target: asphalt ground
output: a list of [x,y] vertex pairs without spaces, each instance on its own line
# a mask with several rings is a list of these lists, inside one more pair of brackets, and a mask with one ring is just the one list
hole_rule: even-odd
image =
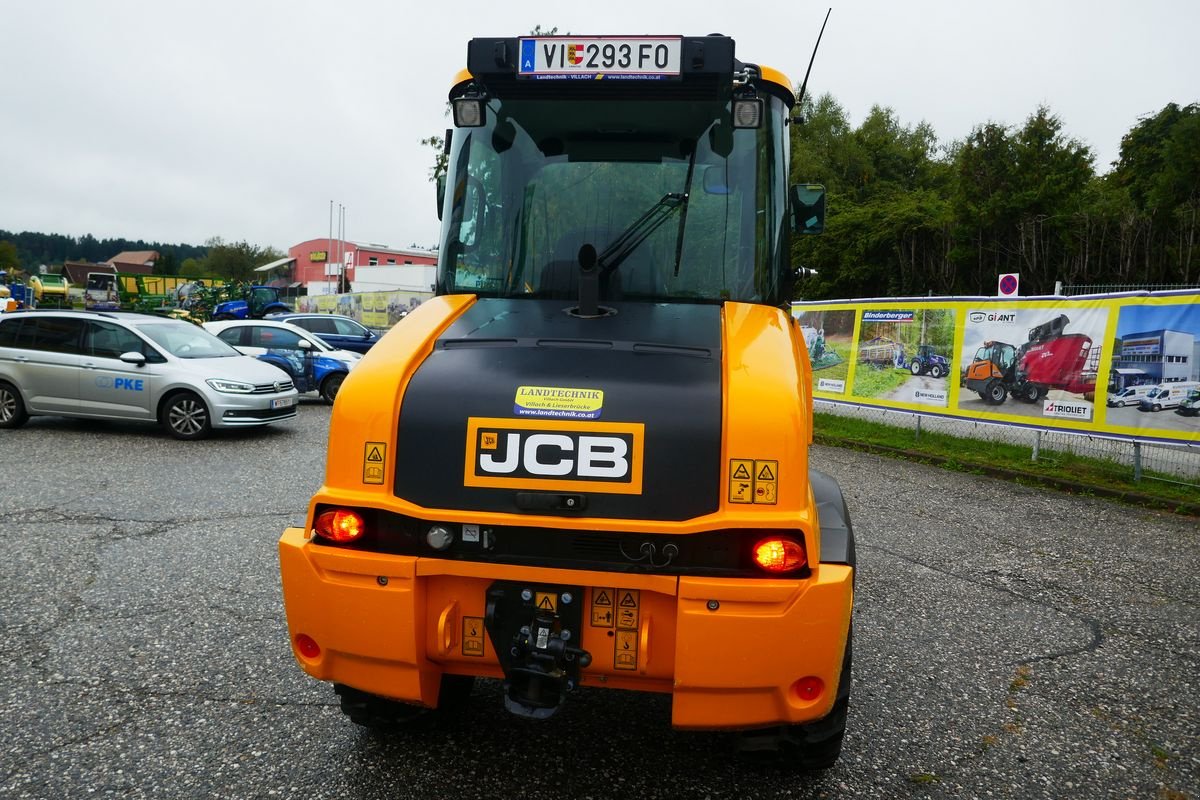
[[555,719],[537,724],[503,712],[498,683],[480,683],[470,707],[452,716],[433,716],[404,734],[374,735],[343,719],[330,688],[303,675],[290,654],[279,588],[276,540],[283,527],[299,521],[322,474],[329,410],[306,400],[296,421],[197,443],[178,443],[152,427],[36,418],[21,430],[0,432],[0,518],[4,527],[0,589],[0,797],[294,798],[742,798],[775,797],[1200,798],[1200,624],[1195,577],[1200,570],[1200,524],[1187,519],[839,449],[813,448],[813,463],[841,480],[859,537],[854,684],[846,747],[836,768],[815,775],[736,761],[728,734],[673,732],[668,697],[583,689]]

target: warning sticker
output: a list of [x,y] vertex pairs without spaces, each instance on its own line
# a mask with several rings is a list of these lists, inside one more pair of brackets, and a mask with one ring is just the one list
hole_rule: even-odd
[[614,641],[614,668],[618,670],[636,670],[638,658],[638,636],[636,631],[617,631]]
[[464,656],[482,657],[484,653],[484,645],[485,631],[483,617],[463,617],[463,624],[461,651]]
[[759,461],[754,462],[754,492],[753,503],[777,504],[778,474],[778,461]]
[[592,626],[597,627],[612,628],[614,623],[614,613],[613,609],[615,590],[606,588],[593,589],[590,617]]
[[753,474],[754,464],[753,460],[737,459],[730,459],[729,503],[753,503]]
[[617,607],[616,628],[626,630],[634,630],[638,629],[640,592],[636,590],[628,590],[622,589],[617,591],[618,603]]
[[557,609],[558,595],[555,593],[537,592],[535,596],[535,605],[538,610],[549,611],[553,613],[557,613]]
[[363,484],[384,484],[384,466],[386,462],[386,456],[387,444],[383,442],[366,442],[364,451],[363,474]]

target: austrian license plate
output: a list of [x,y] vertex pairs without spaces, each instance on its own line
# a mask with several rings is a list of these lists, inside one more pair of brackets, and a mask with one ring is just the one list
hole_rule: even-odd
[[520,58],[518,74],[526,77],[567,79],[574,78],[590,78],[600,75],[618,77],[652,79],[675,77],[680,74],[681,54],[681,39],[676,37],[544,37],[520,39]]
[[286,397],[272,400],[272,408],[276,409],[290,407],[296,404],[296,397]]

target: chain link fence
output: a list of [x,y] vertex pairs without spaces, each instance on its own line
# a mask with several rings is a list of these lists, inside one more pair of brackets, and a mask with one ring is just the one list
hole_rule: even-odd
[[907,411],[829,402],[815,399],[816,412],[846,416],[895,427],[912,429],[916,439],[924,432],[935,432],[955,437],[1029,447],[1031,460],[1051,458],[1057,451],[1079,456],[1108,461],[1128,466],[1135,480],[1166,480],[1200,488],[1200,445],[1184,444],[1179,445],[1142,442],[1048,429],[1040,429],[954,418],[920,415]]
[[1192,290],[1200,288],[1200,284],[1128,284],[1060,285],[1056,290],[1056,294],[1062,296],[1077,296],[1142,291],[1150,292],[1163,291]]

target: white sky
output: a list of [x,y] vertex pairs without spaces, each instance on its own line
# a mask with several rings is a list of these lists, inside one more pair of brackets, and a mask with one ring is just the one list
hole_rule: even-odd
[[418,140],[445,131],[445,95],[473,36],[519,36],[538,25],[576,34],[726,34],[736,38],[738,58],[775,67],[800,83],[826,8],[834,6],[808,90],[834,93],[857,126],[874,103],[893,108],[905,126],[928,120],[943,142],[961,138],[984,121],[1018,126],[1042,103],[1063,119],[1066,132],[1092,146],[1102,173],[1117,156],[1120,138],[1139,118],[1166,105],[1200,101],[1200,3],[1195,0],[1040,0],[874,0],[768,3],[663,0],[582,4],[534,0],[506,3],[346,0],[318,3],[299,0],[0,0],[0,229],[200,244],[211,235],[280,248],[328,234],[330,201],[347,206],[347,238],[402,247],[436,245],[438,227],[433,186],[427,181],[432,152]]

